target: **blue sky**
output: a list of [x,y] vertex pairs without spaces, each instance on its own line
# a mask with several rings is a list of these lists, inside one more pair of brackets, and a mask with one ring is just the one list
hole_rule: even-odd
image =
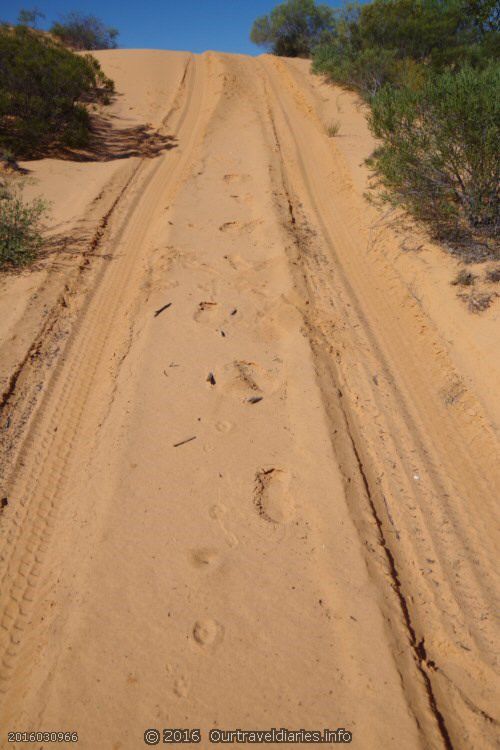
[[[38,7],[48,18],[41,24],[42,28],[65,13],[76,10],[97,15],[108,25],[117,27],[120,31],[119,43],[120,47],[189,50],[195,52],[202,52],[208,49],[237,53],[258,54],[259,50],[249,41],[249,33],[253,20],[258,16],[268,12],[279,0],[23,0],[19,1],[3,0],[0,4],[0,19],[14,23],[20,8]],[[331,0],[325,3],[334,6],[341,3]]]

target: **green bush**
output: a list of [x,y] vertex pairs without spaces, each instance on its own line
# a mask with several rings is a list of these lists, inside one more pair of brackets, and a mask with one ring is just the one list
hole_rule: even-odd
[[481,70],[466,65],[456,73],[449,72],[429,76],[420,88],[384,86],[373,99],[370,125],[375,135],[384,142],[374,155],[374,162],[385,186],[393,191],[399,201],[421,218],[429,219],[440,231],[463,227],[495,233],[500,227],[500,199],[499,188],[500,166],[500,66],[497,62]]
[[351,5],[336,13],[334,28],[327,40],[314,50],[313,71],[326,75],[333,82],[358,91],[371,106],[370,126],[382,143],[371,161],[376,168],[385,191],[382,196],[411,210],[417,217],[431,221],[439,234],[448,239],[464,239],[464,230],[469,234],[494,235],[499,227],[499,70],[500,45],[498,0],[375,0],[363,5]]
[[28,26],[32,28],[36,28],[39,19],[45,19],[45,14],[36,7],[29,9],[20,9],[18,16],[18,24]]
[[117,42],[118,30],[111,27],[106,27],[101,20],[92,15],[87,15],[75,12],[72,12],[65,16],[62,22],[54,23],[51,29],[51,33],[58,38],[65,44],[77,50],[89,50],[112,49],[117,48]]
[[269,15],[258,18],[254,23],[251,32],[251,40],[256,44],[265,47],[277,55],[295,57],[310,57],[313,48],[333,29],[333,11],[326,5],[316,5],[315,0],[286,0],[274,8]]
[[41,218],[46,214],[48,207],[47,203],[39,198],[29,202],[25,202],[22,197],[22,193],[20,189],[13,191],[4,187],[0,192],[0,269],[11,267],[22,267],[35,259],[42,244],[40,225]]
[[457,69],[466,63],[478,68],[487,66],[490,60],[500,55],[498,23],[498,3],[494,0],[376,0],[364,5],[352,5],[336,13],[334,29],[329,38],[314,50],[314,72],[327,74],[331,80],[357,90],[368,99],[387,83],[398,86],[408,84],[407,74],[417,72],[417,82],[420,78],[420,69],[424,65],[435,72]]
[[389,50],[365,49],[351,57],[344,57],[340,54],[330,55],[320,66],[317,62],[313,69],[326,73],[331,81],[356,90],[366,97],[372,96],[386,83],[393,80],[397,77],[397,64],[395,54]]
[[0,29],[0,148],[11,150],[17,158],[42,155],[49,146],[62,144],[76,146],[85,144],[89,129],[89,119],[81,103],[101,98],[113,90],[113,84],[103,73],[97,60],[90,55],[77,55],[45,35],[23,26],[13,28],[3,25]]

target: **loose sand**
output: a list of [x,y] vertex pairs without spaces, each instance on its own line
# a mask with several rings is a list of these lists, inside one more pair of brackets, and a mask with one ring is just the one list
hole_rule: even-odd
[[[169,140],[170,146],[154,159],[138,155],[98,162],[43,161],[26,164],[36,180],[29,189],[53,200],[53,251],[32,271],[0,280],[0,376],[5,394],[2,411],[3,509],[0,514],[0,747],[42,747],[7,742],[7,730],[77,730],[82,750],[131,750],[144,746],[143,733],[148,727],[201,727],[205,748],[209,728],[346,728],[358,748],[494,748],[497,734],[498,680],[495,665],[497,593],[500,398],[499,393],[498,303],[479,316],[469,313],[449,283],[458,263],[411,226],[377,210],[363,196],[369,176],[363,161],[374,148],[357,98],[311,77],[307,62],[261,57],[120,50],[98,54],[106,72],[116,80],[118,96],[110,111],[115,130],[149,124]],[[340,136],[329,139],[325,128],[333,118],[340,121]]]

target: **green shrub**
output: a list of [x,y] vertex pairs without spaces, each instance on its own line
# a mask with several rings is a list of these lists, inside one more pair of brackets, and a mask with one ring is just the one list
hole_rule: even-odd
[[458,229],[464,226],[493,233],[500,227],[499,169],[500,135],[500,64],[493,64],[481,71],[467,66],[455,74],[448,72],[428,77],[420,89],[386,86],[373,98],[370,125],[375,135],[384,141],[373,160],[385,186],[393,191],[399,201],[421,218],[431,220],[437,229],[449,231],[452,226]]
[[62,22],[54,23],[51,29],[51,33],[58,38],[65,44],[77,50],[89,50],[112,49],[117,48],[117,43],[116,39],[119,33],[117,29],[110,27],[106,27],[101,20],[92,15],[87,15],[75,12],[72,12],[65,16]]
[[336,13],[334,28],[328,39],[314,50],[313,65],[315,72],[327,74],[331,80],[357,90],[368,99],[386,84],[407,85],[416,73],[415,83],[419,84],[423,64],[436,73],[455,69],[467,63],[475,67],[484,67],[500,55],[498,23],[498,3],[493,0],[378,0],[362,5],[351,5]]
[[45,18],[45,14],[36,7],[30,9],[20,9],[18,16],[18,24],[28,26],[32,28],[36,28],[38,21]]
[[15,156],[13,152],[9,149],[0,149],[0,162],[7,166],[11,168],[16,168],[17,164]]
[[42,155],[47,147],[70,141],[73,146],[84,145],[90,123],[80,103],[99,99],[113,90],[113,84],[103,73],[97,60],[90,55],[77,55],[45,35],[23,26],[14,27],[0,26],[0,148],[11,150],[16,158]]
[[499,283],[500,281],[500,266],[496,266],[498,267],[494,267],[487,270],[485,276],[486,281],[493,283]]
[[466,269],[461,269],[457,274],[455,278],[452,280],[451,284],[455,286],[473,286],[478,276],[474,274]]
[[314,71],[325,73],[331,81],[358,91],[364,96],[368,98],[373,95],[386,83],[393,80],[397,77],[397,67],[396,56],[392,51],[371,49],[361,50],[352,56],[344,56],[336,49],[334,54],[331,46],[323,49],[326,58],[320,63],[320,52],[314,66]]
[[333,29],[333,13],[331,8],[323,4],[317,5],[315,0],[286,0],[274,8],[269,15],[258,18],[253,25],[250,38],[255,44],[266,47],[276,55],[295,57],[309,57],[314,47],[320,43],[323,37]]
[[48,207],[47,203],[39,198],[29,202],[25,202],[22,197],[22,193],[20,189],[14,191],[4,188],[0,195],[0,268],[17,267],[23,266],[34,260],[42,244],[42,239],[40,227],[40,220],[46,214]]
[[[314,49],[313,72],[326,75],[331,81],[359,92],[372,108],[370,123],[372,130],[382,143],[371,161],[385,186],[384,197],[409,209],[420,218],[430,220],[440,235],[464,239],[464,232],[494,236],[499,227],[499,73],[500,44],[498,0],[374,0],[370,3],[349,5],[335,14],[335,22],[327,40]],[[486,257],[490,253],[491,241],[484,243]]]

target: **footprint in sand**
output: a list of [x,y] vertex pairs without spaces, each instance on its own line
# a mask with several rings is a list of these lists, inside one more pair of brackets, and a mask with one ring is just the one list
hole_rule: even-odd
[[253,231],[257,226],[264,222],[260,220],[253,220],[248,222],[230,221],[226,222],[219,226],[219,231],[224,232],[230,232],[237,231],[241,233],[245,233]]
[[260,517],[266,522],[276,524],[284,524],[291,520],[294,514],[294,504],[289,490],[290,476],[288,472],[278,468],[272,467],[267,469],[263,469],[256,473],[255,481],[254,502],[255,507]]
[[213,297],[199,302],[195,311],[193,318],[196,322],[217,327],[227,322],[233,317],[231,311],[235,309],[234,307],[229,307],[225,305],[220,305]]
[[236,254],[231,255],[225,254],[224,258],[235,271],[246,271],[252,267],[251,263],[244,260],[240,255]]
[[227,433],[231,431],[234,427],[234,423],[227,421],[218,421],[215,426],[217,431],[223,433]]
[[303,316],[300,306],[304,309],[303,301],[298,297],[281,295],[278,299],[264,305],[261,310],[257,313],[257,329],[263,340],[268,342],[281,341],[291,332],[300,331],[303,325]]
[[241,184],[247,182],[251,179],[249,174],[239,174],[231,173],[223,175],[223,181],[228,184],[235,184],[233,183]]
[[201,647],[216,647],[223,640],[224,630],[221,624],[211,619],[200,619],[194,623],[192,632],[194,641]]
[[239,229],[241,226],[240,222],[234,221],[229,221],[231,222],[226,222],[219,226],[219,231],[223,232],[232,231]]
[[208,317],[213,317],[214,313],[217,312],[218,306],[217,302],[213,301],[202,301],[199,302],[195,313],[193,317],[195,321],[200,322],[204,319]]
[[218,522],[219,526],[221,529],[227,542],[228,546],[234,548],[239,544],[238,538],[230,531],[226,528],[224,520],[228,511],[227,507],[221,503],[217,503],[210,508],[209,514],[212,519]]
[[248,360],[235,360],[224,367],[221,385],[243,400],[247,400],[251,398],[272,394],[278,390],[280,386],[279,379],[276,372],[265,368],[255,362]]
[[259,383],[264,380],[264,373],[261,367],[254,362],[243,360],[238,360],[231,363],[236,371],[236,375],[235,379],[238,385],[242,385],[245,390],[252,390],[260,393],[264,390]]
[[191,562],[196,568],[203,569],[207,569],[213,567],[219,559],[219,552],[216,548],[208,547],[196,548],[198,549],[191,550],[190,555]]
[[250,205],[254,203],[254,197],[251,193],[247,193],[243,195],[235,194],[231,194],[230,197],[236,201],[238,203],[243,203],[247,205]]
[[174,682],[173,691],[178,697],[187,697],[190,687],[190,683],[187,677],[183,676],[179,676]]

